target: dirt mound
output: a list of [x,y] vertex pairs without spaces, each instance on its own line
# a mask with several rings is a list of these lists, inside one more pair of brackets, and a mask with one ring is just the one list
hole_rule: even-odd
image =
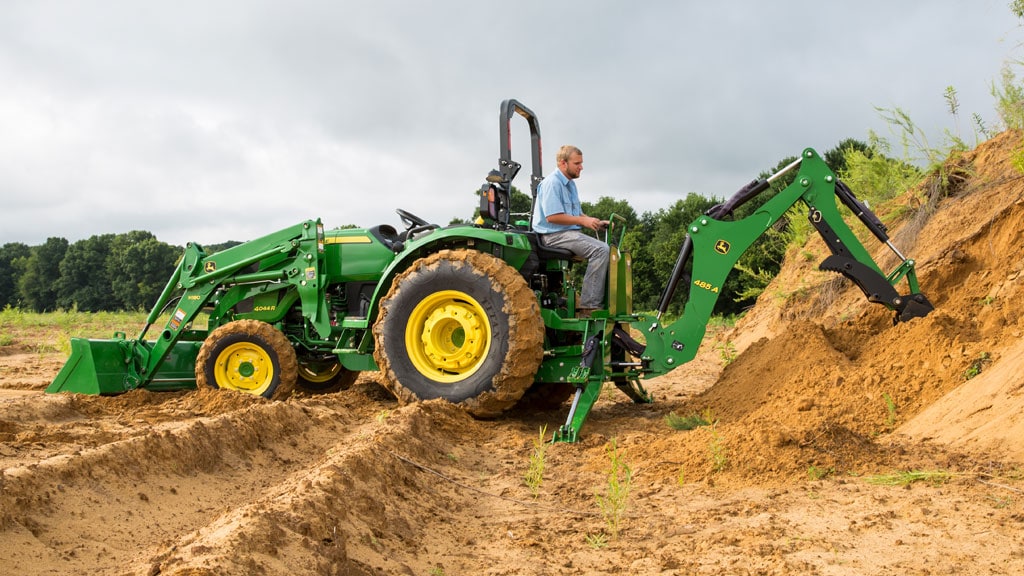
[[[19,333],[13,346],[0,347],[0,558],[9,573],[178,574],[832,574],[1023,573],[1021,475],[1024,428],[1024,328],[1019,307],[1024,267],[1024,182],[1013,161],[1023,146],[1021,132],[1006,132],[950,163],[945,177],[903,197],[904,206],[925,215],[893,226],[894,245],[917,259],[919,277],[936,310],[927,317],[894,325],[891,312],[870,303],[847,281],[814,269],[828,252],[818,238],[795,250],[753,310],[734,329],[711,332],[694,361],[645,384],[658,402],[637,406],[616,392],[598,401],[578,443],[546,446],[543,481],[533,492],[524,481],[541,430],[548,436],[565,419],[565,407],[550,412],[519,409],[495,420],[477,420],[443,401],[401,405],[368,373],[345,392],[272,401],[209,389],[171,393],[132,392],[112,398],[41,394],[63,363],[57,342],[67,335]],[[607,507],[616,460],[631,470],[619,533],[613,537]],[[670,415],[705,415],[714,425],[677,432],[665,420]],[[886,269],[896,258],[882,245],[873,254]]]

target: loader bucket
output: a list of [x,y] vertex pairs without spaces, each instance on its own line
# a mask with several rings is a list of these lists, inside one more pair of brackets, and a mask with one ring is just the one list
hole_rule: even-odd
[[122,338],[102,339],[71,338],[71,353],[64,366],[47,389],[46,393],[70,392],[82,394],[103,395],[119,394],[140,387],[155,390],[166,390],[195,388],[194,366],[200,343],[188,341],[176,343],[163,362],[161,367],[152,378],[142,379],[134,373],[131,343]]

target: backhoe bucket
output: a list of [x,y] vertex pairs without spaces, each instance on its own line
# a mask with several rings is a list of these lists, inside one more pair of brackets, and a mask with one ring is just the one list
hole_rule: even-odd
[[46,389],[46,393],[70,392],[82,394],[105,395],[119,394],[140,387],[155,390],[166,390],[195,388],[194,364],[201,342],[178,342],[168,354],[157,373],[150,378],[140,378],[135,372],[132,354],[134,342],[121,338],[100,339],[71,338],[71,353],[66,363],[50,386]]

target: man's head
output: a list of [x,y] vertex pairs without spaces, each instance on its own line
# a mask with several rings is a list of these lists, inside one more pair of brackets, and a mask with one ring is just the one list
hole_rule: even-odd
[[556,162],[559,170],[570,180],[578,178],[581,174],[583,163],[582,153],[579,148],[571,145],[563,145],[558,151],[556,155]]

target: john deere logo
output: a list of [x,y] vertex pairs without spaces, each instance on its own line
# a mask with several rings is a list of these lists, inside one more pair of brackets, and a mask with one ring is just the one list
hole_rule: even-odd
[[210,272],[214,272],[216,269],[216,263],[213,261],[206,261],[204,264],[204,271],[208,273]]
[[724,255],[728,254],[731,248],[730,242],[723,240],[718,240],[715,244],[714,248],[717,253]]

